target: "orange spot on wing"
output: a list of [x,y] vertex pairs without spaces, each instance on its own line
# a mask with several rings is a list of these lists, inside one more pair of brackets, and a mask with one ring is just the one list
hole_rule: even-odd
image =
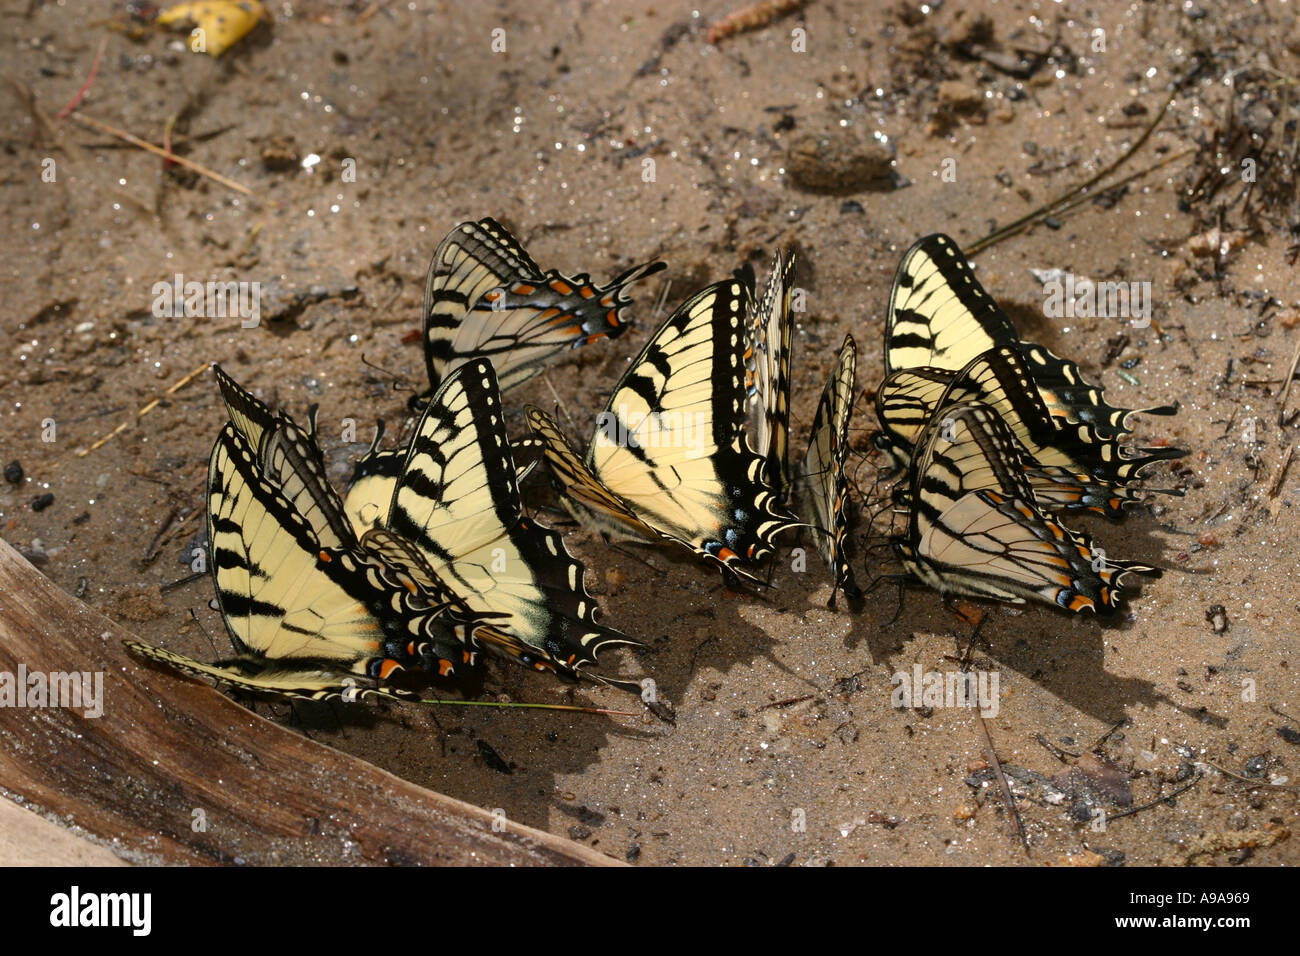
[[530,295],[535,291],[535,287],[528,284],[519,284],[514,287],[512,291],[519,295]]
[[318,553],[318,560],[324,563],[328,563],[332,561],[332,558],[323,550]]
[[561,280],[556,279],[550,283],[550,288],[558,293],[562,295],[568,295],[572,294],[573,290],[571,286]]
[[386,659],[382,662],[378,676],[382,679],[386,679],[396,670],[401,669],[401,665],[396,661],[391,659]]
[[580,295],[585,298],[593,298],[595,294],[595,290],[589,286],[583,286],[579,291]]
[[445,677],[453,671],[453,664],[449,661],[440,659],[438,663],[438,673],[440,677]]
[[1069,610],[1077,612],[1085,608],[1089,608],[1093,607],[1093,603],[1090,599],[1083,595],[1077,595],[1070,600]]

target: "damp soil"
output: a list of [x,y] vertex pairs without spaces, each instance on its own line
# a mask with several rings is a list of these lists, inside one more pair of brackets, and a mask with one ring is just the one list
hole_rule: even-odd
[[[563,530],[610,622],[649,646],[610,655],[605,669],[653,677],[677,718],[666,724],[618,689],[556,680],[498,661],[442,695],[588,704],[639,712],[632,717],[408,706],[268,707],[277,719],[408,779],[639,864],[1297,864],[1300,841],[1290,839],[1300,774],[1299,462],[1289,466],[1300,392],[1279,400],[1300,337],[1295,154],[1300,30],[1286,5],[1063,3],[810,3],[801,12],[709,45],[704,32],[733,9],[726,0],[699,3],[563,3],[557,12],[522,4],[276,2],[273,20],[216,61],[129,20],[122,3],[36,4],[9,18],[3,115],[0,463],[20,462],[0,486],[0,532],[56,583],[154,643],[208,660],[230,653],[207,577],[181,584],[202,530],[206,458],[224,414],[209,376],[167,389],[210,361],[297,417],[318,403],[331,477],[341,485],[379,418],[398,430],[425,372],[417,336],[425,266],[440,237],[461,220],[492,215],[515,230],[541,265],[605,278],[657,256],[670,268],[635,290],[629,333],[574,353],[508,397],[514,433],[526,402],[553,408],[575,436],[588,430],[614,380],[673,303],[748,261],[762,272],[777,245],[797,244],[806,308],[797,318],[793,413],[798,453],[836,346],[851,331],[868,393],[879,382],[885,301],[900,254],[918,236],[942,229],[966,246],[1097,174],[1133,144],[1178,89],[1155,133],[1106,183],[1149,171],[975,255],[979,277],[1026,335],[1077,361],[1116,405],[1180,404],[1177,417],[1142,417],[1135,440],[1189,449],[1151,470],[1151,486],[1184,489],[1183,497],[1154,496],[1122,525],[1075,520],[1112,555],[1165,568],[1111,621],[1035,607],[986,606],[972,665],[999,678],[998,710],[985,724],[1021,811],[1028,852],[1005,809],[978,716],[967,707],[893,706],[896,672],[953,672],[973,629],[932,591],[897,586],[881,520],[864,513],[855,530],[858,580],[876,583],[859,609],[829,610],[826,571],[782,549],[761,594],[730,592],[714,572],[670,552],[608,544],[565,521],[543,474],[525,486],[537,518]],[[1150,285],[1153,325],[1140,329],[1117,318],[1045,316],[1042,269]],[[156,315],[154,283],[184,279],[261,283],[261,321]],[[104,33],[105,54],[78,112],[176,152],[248,189],[248,195],[55,113],[81,88]],[[871,513],[888,502],[884,465],[871,451],[872,409],[864,397],[854,415],[852,476]]]

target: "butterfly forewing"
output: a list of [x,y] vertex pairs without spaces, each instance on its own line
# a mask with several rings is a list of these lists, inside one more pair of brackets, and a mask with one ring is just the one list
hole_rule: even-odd
[[569,555],[560,536],[524,517],[496,379],[489,361],[480,359],[456,368],[426,407],[404,460],[387,517],[386,529],[417,547],[429,565],[472,610],[492,620],[489,626],[475,630],[478,637],[532,664],[573,670],[593,662],[598,649],[606,644],[633,643],[621,633],[596,622],[597,608],[583,586],[584,567]]
[[848,433],[855,389],[856,345],[851,336],[846,336],[818,406],[810,434],[809,446],[802,465],[802,492],[813,541],[835,577],[830,603],[834,605],[836,590],[842,590],[853,599],[861,596],[846,554],[849,498],[845,468],[848,450]]
[[432,391],[437,389],[449,373],[462,363],[478,358],[492,359],[503,391],[516,386],[541,371],[543,363],[557,353],[601,339],[618,337],[626,327],[619,314],[629,303],[624,291],[637,281],[664,268],[663,262],[651,262],[629,269],[605,286],[595,286],[585,273],[569,278],[555,271],[543,272],[506,228],[488,217],[477,222],[464,222],[451,231],[436,250],[427,275],[424,302],[424,333],[426,364]]

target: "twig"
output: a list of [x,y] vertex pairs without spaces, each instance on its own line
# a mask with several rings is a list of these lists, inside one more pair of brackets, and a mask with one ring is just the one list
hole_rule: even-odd
[[1293,379],[1300,364],[1300,342],[1298,342],[1294,356],[1282,390],[1279,396],[1279,425],[1282,425],[1285,414],[1286,404]]
[[985,717],[977,711],[976,715],[984,740],[986,753],[999,783],[1004,801],[1011,813],[1018,836],[1027,854],[1029,850],[1029,842],[1015,801],[995,750]]
[[1065,750],[1054,745],[1042,734],[1039,733],[1035,735],[1036,741],[1063,763],[1068,763],[1067,757],[1078,759],[1080,754]]
[[1107,824],[1117,819],[1132,815],[1170,800],[1192,788],[1203,779],[1204,774],[1198,774],[1194,779],[1182,787],[1158,798],[1146,804],[1104,817]]
[[783,708],[815,698],[815,695],[809,694],[803,696],[774,701],[758,706],[755,710],[756,713],[771,708]]
[[1051,215],[1058,207],[1085,192],[1116,170],[1143,146],[1155,129],[1176,97],[1177,91],[1173,90],[1152,121],[1134,143],[1115,160],[1092,177],[1066,191],[1062,195],[975,242],[966,250],[969,256],[989,246],[1021,231],[1033,222]]
[[[173,384],[165,391],[163,396],[153,399],[139,410],[135,416],[136,420],[153,410],[163,399],[167,395],[173,394],[195,378],[209,367],[209,363],[205,362]],[[77,457],[84,457],[100,447],[130,426],[131,419],[120,424],[109,433],[98,440],[88,448],[76,451]]]
[[160,587],[160,593],[164,594],[190,583],[201,578],[206,576],[208,572],[204,571],[192,573],[180,579],[165,584]]
[[1256,787],[1264,787],[1296,793],[1300,791],[1300,787],[1281,784],[1274,784],[1269,781],[1247,777],[1229,770],[1207,759],[1203,762],[1228,776]]
[[83,114],[76,113],[67,117],[78,123],[119,138],[133,145],[188,168],[229,188],[249,196],[254,196],[252,190],[210,169],[139,138],[130,133]]
[[167,531],[178,514],[178,511],[174,506],[169,512],[163,521],[158,531],[149,545],[143,557],[143,561],[146,565],[152,562],[157,556],[157,548],[161,539]]
[[88,91],[96,76],[101,59],[107,44],[108,34],[104,33],[101,37],[98,49],[86,79],[81,87],[71,100],[54,116],[56,120],[64,119],[77,107]]
[[764,28],[783,16],[796,11],[803,7],[807,0],[763,0],[763,1],[732,12],[722,19],[711,24],[706,35],[706,43],[716,44],[720,41],[734,35]]
[[1295,445],[1291,444],[1288,448],[1286,455],[1276,476],[1267,493],[1269,498],[1274,498],[1278,495],[1293,457],[1295,449]]
[[[1030,849],[1028,838],[1017,806],[996,752],[986,720],[980,710],[975,713],[985,744],[985,751],[989,762],[999,783],[1004,801],[1012,816],[1018,836],[1027,855]],[[961,661],[960,668],[963,674],[969,673],[971,660],[979,627],[983,622],[982,618],[975,628],[971,642]]]

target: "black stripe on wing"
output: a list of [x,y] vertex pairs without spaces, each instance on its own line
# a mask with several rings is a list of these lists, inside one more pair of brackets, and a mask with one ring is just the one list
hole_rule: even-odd
[[650,262],[628,269],[605,286],[595,286],[586,272],[570,277],[553,270],[544,273],[509,232],[492,218],[458,224],[437,248],[427,274],[424,303],[424,344],[431,393],[458,364],[482,357],[493,359],[502,390],[508,390],[538,373],[544,363],[559,352],[620,335],[627,326],[620,314],[630,301],[625,292],[634,283],[665,268],[663,262]]

